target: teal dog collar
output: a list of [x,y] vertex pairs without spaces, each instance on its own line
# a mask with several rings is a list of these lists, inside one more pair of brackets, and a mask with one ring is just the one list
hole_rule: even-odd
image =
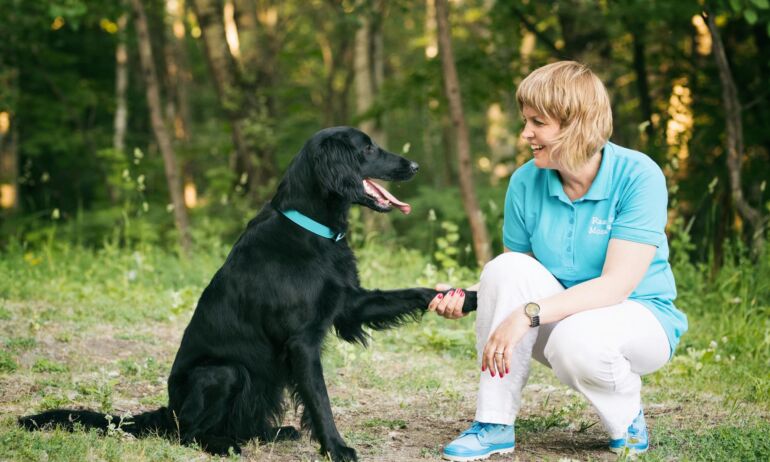
[[285,211],[280,211],[284,216],[298,225],[315,234],[325,238],[334,240],[336,242],[340,240],[345,236],[345,232],[333,233],[332,229],[308,217],[296,210],[287,210]]

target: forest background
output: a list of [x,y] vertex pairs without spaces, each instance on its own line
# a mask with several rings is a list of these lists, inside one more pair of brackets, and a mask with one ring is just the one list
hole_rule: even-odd
[[[414,181],[391,186],[397,196],[412,205],[413,213],[380,215],[354,207],[348,239],[360,258],[363,283],[371,287],[474,283],[481,265],[501,250],[502,203],[510,174],[531,157],[528,145],[518,137],[523,123],[514,98],[516,86],[532,69],[559,59],[574,59],[590,65],[610,91],[614,118],[613,142],[646,152],[663,168],[669,186],[669,236],[681,307],[690,317],[691,327],[670,367],[649,380],[659,407],[661,454],[700,458],[717,457],[725,447],[743,459],[766,460],[770,377],[770,256],[766,244],[770,200],[765,193],[770,174],[770,2],[766,0],[695,1],[625,0],[494,1],[490,0],[283,0],[0,0],[0,341],[0,404],[7,415],[67,404],[131,411],[163,400],[164,391],[141,371],[162,376],[196,298],[246,224],[270,197],[284,169],[309,136],[326,126],[349,125],[364,129],[377,143],[421,163]],[[471,388],[444,389],[427,383],[425,394],[440,392],[453,407],[430,411],[458,425],[471,414],[473,376],[461,376],[473,357],[472,318],[450,325],[431,318],[397,333],[374,336],[381,353],[359,353],[358,361],[398,361],[409,349],[423,352],[426,361],[448,362]],[[598,434],[585,406],[548,407],[530,407],[533,436],[544,429],[569,442],[550,450],[531,446],[536,457],[603,457],[590,441],[583,446],[573,436]],[[393,431],[407,433],[385,408],[363,431],[351,417],[348,432],[365,432],[372,458],[384,457]],[[49,451],[53,443],[44,436],[20,435],[9,420],[0,425],[0,447],[15,458]],[[87,362],[95,341],[123,334],[122,359]],[[326,368],[356,374],[355,354],[335,343]],[[409,456],[430,458],[446,437],[415,443]],[[160,345],[134,333],[137,323],[170,334]],[[369,381],[362,386],[398,397],[404,390],[386,381]],[[713,442],[700,447],[676,436],[682,429]],[[80,439],[108,456],[113,444]],[[60,454],[79,461],[81,447],[74,443]],[[699,427],[678,416],[710,414]],[[132,454],[172,450],[160,443]],[[428,381],[432,373],[407,371],[406,376]],[[355,414],[354,404],[344,401],[337,408]],[[301,457],[313,457],[310,443]]]

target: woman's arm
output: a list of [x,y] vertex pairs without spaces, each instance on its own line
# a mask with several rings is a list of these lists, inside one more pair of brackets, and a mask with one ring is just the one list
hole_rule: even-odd
[[[444,283],[440,283],[435,286],[435,290],[446,292],[436,297],[430,303],[428,307],[429,311],[436,311],[437,314],[450,319],[456,319],[464,316],[469,313],[462,313],[464,290],[458,291],[453,289],[450,285]],[[466,288],[465,291],[479,291],[480,283],[475,284]],[[511,250],[504,246],[504,253],[511,252]],[[532,252],[525,252],[528,256],[533,256]]]
[[[556,295],[540,300],[531,300],[540,305],[540,323],[549,323],[558,321],[568,316],[579,312],[620,303],[630,295],[642,279],[649,267],[655,254],[656,246],[617,239],[610,239],[602,274],[598,277],[576,285]],[[514,347],[530,328],[530,320],[524,313],[522,305],[498,325],[486,344],[482,359],[482,371],[489,367],[490,373],[496,373],[502,376],[507,372]],[[504,352],[504,355],[495,355],[496,352]]]
[[540,323],[549,323],[561,320],[570,315],[587,310],[617,304],[628,298],[641,281],[648,269],[655,255],[656,247],[652,245],[617,239],[610,239],[601,276],[576,285],[556,295],[540,300],[531,300],[540,305]]

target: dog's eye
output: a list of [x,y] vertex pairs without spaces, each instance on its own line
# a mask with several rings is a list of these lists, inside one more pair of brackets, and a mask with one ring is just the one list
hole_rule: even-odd
[[373,154],[375,151],[373,146],[371,145],[367,145],[364,149],[364,153],[367,154]]

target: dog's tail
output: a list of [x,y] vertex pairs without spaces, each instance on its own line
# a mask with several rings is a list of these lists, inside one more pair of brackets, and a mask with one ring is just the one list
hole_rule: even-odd
[[165,436],[176,432],[175,421],[165,406],[155,410],[142,413],[135,416],[117,416],[86,410],[77,410],[59,409],[47,411],[39,414],[26,416],[18,418],[18,424],[24,428],[31,431],[56,426],[71,431],[78,425],[86,429],[95,428],[106,432],[111,426],[138,437],[155,434]]

